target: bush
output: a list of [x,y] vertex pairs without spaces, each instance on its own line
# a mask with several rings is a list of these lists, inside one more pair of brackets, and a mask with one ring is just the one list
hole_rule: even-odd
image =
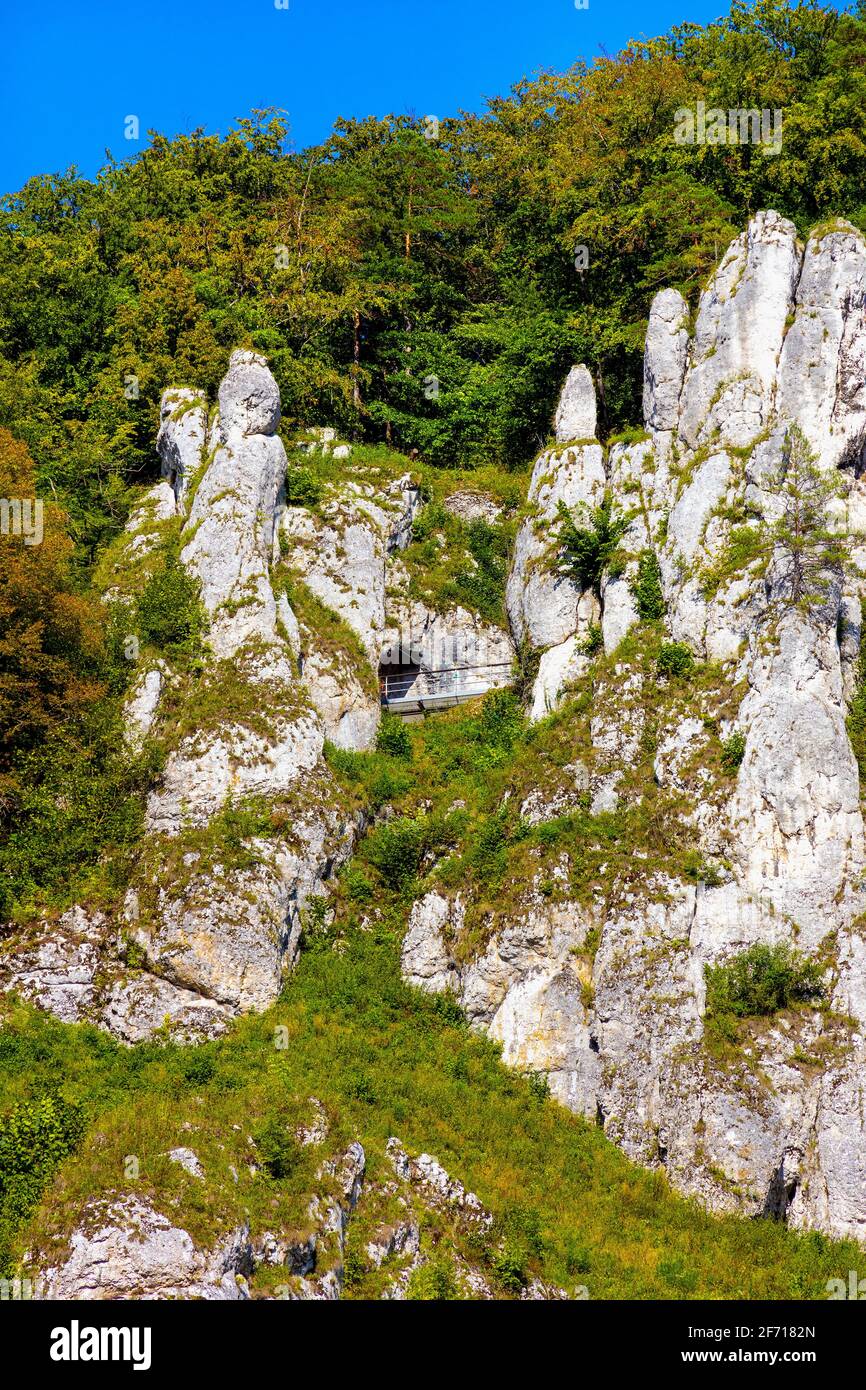
[[301,1146],[285,1116],[277,1114],[268,1117],[253,1135],[264,1167],[270,1176],[278,1180],[289,1178],[296,1168],[301,1154]]
[[657,621],[664,616],[665,606],[659,562],[654,551],[646,548],[639,557],[637,574],[631,586],[640,618],[644,621]]
[[669,677],[685,677],[693,671],[695,662],[692,652],[685,643],[676,642],[663,644],[660,650],[656,663],[659,674]]
[[286,475],[286,501],[289,506],[297,506],[310,508],[314,507],[321,501],[323,494],[323,487],[307,467],[289,464]]
[[67,1102],[56,1092],[32,1101],[21,1102],[0,1120],[0,1275],[11,1273],[9,1245],[12,1233],[22,1223],[37,1204],[48,1181],[58,1164],[76,1148],[84,1132],[85,1122],[80,1108]]
[[507,867],[507,853],[508,831],[504,813],[499,811],[491,816],[481,820],[476,829],[474,841],[466,857],[478,881],[483,885],[494,886],[503,876]]
[[493,1256],[492,1265],[494,1276],[498,1284],[508,1293],[519,1294],[526,1283],[526,1276],[524,1262],[521,1252],[512,1245],[507,1245]]
[[398,818],[380,827],[370,836],[366,849],[366,856],[379,872],[389,888],[397,892],[406,887],[417,875],[427,844],[427,828],[422,819]]
[[746,744],[745,735],[740,731],[736,731],[723,743],[721,760],[724,771],[730,775],[735,775],[743,760]]
[[824,992],[820,968],[816,962],[808,960],[785,943],[774,945],[757,943],[724,965],[704,967],[707,987],[706,1012],[708,1017],[734,1016],[738,1018],[769,1015],[798,1003],[813,1001],[820,998]]
[[191,646],[206,626],[205,616],[199,600],[198,587],[176,557],[169,557],[164,568],[150,576],[137,602],[136,623],[141,640],[165,651]]
[[557,538],[563,552],[563,568],[581,589],[593,588],[598,594],[603,573],[612,560],[629,522],[629,516],[614,516],[612,499],[608,493],[597,507],[591,508],[582,503],[581,517],[587,523],[582,525],[561,501],[558,505],[559,530]]
[[498,689],[488,693],[484,699],[480,716],[476,727],[477,739],[498,752],[510,753],[525,730],[525,719],[518,697],[513,691],[506,689]]
[[603,635],[601,626],[596,623],[591,623],[586,636],[582,640],[579,645],[579,649],[584,655],[593,656],[603,649]]
[[411,758],[412,752],[411,740],[407,726],[399,717],[386,711],[383,715],[377,736],[377,750],[389,755],[402,758]]
[[428,1261],[414,1270],[407,1286],[406,1296],[409,1301],[452,1301],[460,1299],[461,1295],[453,1266],[446,1258],[440,1256]]

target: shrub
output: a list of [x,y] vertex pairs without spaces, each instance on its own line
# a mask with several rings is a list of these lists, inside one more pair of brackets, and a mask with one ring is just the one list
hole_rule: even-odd
[[286,479],[286,501],[289,506],[297,506],[310,508],[314,507],[321,501],[323,494],[323,487],[307,467],[290,464],[287,470]]
[[412,752],[411,740],[407,726],[399,717],[386,711],[383,716],[377,735],[377,750],[389,755],[402,758],[411,758]]
[[492,887],[502,878],[507,866],[507,850],[508,834],[504,811],[500,811],[482,820],[477,827],[473,844],[466,857],[479,883]]
[[584,654],[590,656],[596,655],[599,651],[603,649],[603,635],[601,626],[596,623],[592,623],[589,628],[586,636],[582,640],[579,645],[579,650]]
[[704,967],[707,986],[706,1012],[708,1017],[733,1016],[738,1018],[769,1015],[795,1004],[819,999],[823,994],[821,971],[816,962],[808,960],[786,943],[774,945],[756,943],[724,965]]
[[640,618],[644,621],[657,621],[665,615],[665,605],[659,564],[655,551],[646,548],[639,557],[637,574],[631,586]]
[[663,644],[659,652],[656,665],[659,674],[669,677],[685,677],[693,671],[695,664],[692,652],[685,643],[676,642]]
[[21,1224],[37,1204],[47,1183],[58,1164],[77,1147],[86,1126],[80,1107],[67,1102],[56,1092],[34,1100],[21,1102],[0,1120],[0,1276],[10,1273],[9,1241],[12,1231]]
[[466,527],[465,542],[472,565],[458,570],[447,590],[449,596],[475,610],[488,621],[499,621],[502,616],[508,555],[508,537],[505,528],[492,526],[481,518],[476,518]]
[[281,1114],[275,1114],[266,1118],[253,1135],[264,1167],[271,1177],[280,1180],[290,1177],[297,1166],[301,1153],[301,1147],[285,1116]]
[[518,1295],[526,1283],[526,1276],[524,1262],[522,1254],[514,1245],[508,1244],[493,1255],[492,1266],[495,1279],[504,1291]]
[[404,817],[392,821],[378,828],[370,838],[366,848],[367,858],[378,870],[388,887],[397,892],[407,886],[417,875],[427,843],[427,831],[423,820]]
[[746,744],[746,737],[741,731],[737,730],[723,743],[721,759],[723,770],[730,775],[735,775],[743,760]]
[[428,1261],[413,1271],[407,1286],[406,1296],[409,1301],[452,1301],[460,1299],[461,1295],[453,1266],[446,1258],[439,1256]]
[[583,503],[579,515],[584,524],[560,501],[557,510],[559,521],[558,540],[563,552],[563,567],[581,589],[591,588],[599,592],[603,572],[612,560],[629,522],[629,516],[614,516],[611,494],[605,494],[603,501],[592,509]]
[[206,620],[199,600],[198,587],[176,557],[168,557],[164,568],[151,575],[137,601],[136,622],[139,634],[143,642],[152,644],[161,650],[169,651],[190,646],[205,628]]
[[526,1077],[531,1095],[537,1102],[542,1103],[550,1097],[550,1089],[548,1077],[544,1071],[531,1070],[526,1073]]
[[514,692],[508,689],[497,689],[488,693],[483,702],[480,716],[476,728],[478,739],[492,749],[503,752],[510,752],[524,732],[525,726],[525,718],[518,698]]

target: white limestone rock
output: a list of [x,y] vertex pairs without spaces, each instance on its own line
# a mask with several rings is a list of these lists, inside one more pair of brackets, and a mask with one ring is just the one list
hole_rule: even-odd
[[357,751],[369,750],[375,746],[381,711],[379,695],[370,689],[348,663],[335,664],[332,654],[317,648],[314,635],[305,631],[301,640],[300,667],[301,679],[319,716],[325,738],[339,748]]
[[101,1003],[97,1022],[120,1041],[129,1045],[143,1041],[164,1030],[174,1043],[196,1044],[216,1038],[225,1032],[231,1017],[230,1010],[192,990],[181,988],[146,971],[136,971],[120,975],[110,986]]
[[794,224],[773,212],[759,212],[726,252],[706,291],[702,294],[680,404],[679,434],[684,442],[693,448],[718,429],[721,442],[740,447],[751,444],[769,421],[777,367],[801,266]]
[[127,742],[132,749],[140,750],[154,726],[163,689],[167,669],[164,663],[160,662],[141,674],[134,684],[123,710],[124,733]]
[[401,965],[404,978],[413,986],[431,993],[437,993],[456,988],[458,983],[456,966],[449,956],[443,934],[453,921],[458,932],[463,923],[463,910],[459,897],[452,901],[435,892],[431,892],[415,903],[410,914],[401,952]]
[[781,420],[798,424],[817,453],[822,467],[833,468],[842,463],[855,464],[862,458],[866,440],[866,244],[861,234],[848,224],[839,223],[839,229],[808,240],[797,290],[795,319],[787,332],[779,361],[775,406]]
[[162,487],[171,491],[177,509],[184,513],[191,482],[205,459],[208,443],[208,408],[206,399],[201,392],[187,388],[168,388],[162,395],[160,406],[160,425],[157,437],[157,451],[161,461]]
[[643,414],[646,427],[653,432],[675,430],[678,422],[679,400],[685,375],[689,338],[689,312],[687,303],[677,289],[664,289],[657,293],[651,305],[645,347],[643,389]]
[[579,637],[575,634],[557,646],[550,648],[542,655],[537,676],[533,685],[529,716],[532,723],[543,719],[556,708],[568,686],[581,678],[589,668],[591,659],[582,648],[586,637]]
[[176,1226],[146,1200],[136,1196],[97,1199],[87,1204],[70,1238],[68,1255],[62,1263],[45,1270],[36,1287],[39,1300],[172,1299],[201,1299],[211,1301],[239,1301],[250,1297],[246,1281],[252,1270],[252,1253],[248,1226],[238,1227],[210,1249],[202,1249],[183,1228]]
[[274,434],[279,418],[279,391],[263,357],[247,352],[234,352],[220,390],[219,443],[196,491],[182,539],[181,561],[200,586],[201,600],[211,620],[208,642],[217,657],[229,658],[253,638],[271,644],[279,644],[276,603],[269,575],[275,551],[275,523],[284,488],[286,457],[281,440]]
[[408,477],[383,495],[367,485],[350,482],[321,504],[316,515],[300,507],[287,507],[281,524],[287,545],[286,562],[324,605],[339,615],[358,636],[373,670],[377,669],[385,625],[387,557],[405,547],[410,537],[412,520],[421,500],[417,490]]
[[[159,781],[148,797],[145,823],[149,831],[176,835],[184,826],[203,826],[229,801],[254,796],[275,798],[292,791],[302,775],[313,770],[320,761],[325,737],[320,722],[309,712],[302,712],[294,719],[276,713],[266,736],[229,719],[223,729],[205,737],[197,733],[185,737],[167,761]],[[269,688],[263,684],[263,699]]]
[[602,450],[600,445],[587,445],[542,454],[535,464],[529,490],[529,501],[535,504],[535,515],[524,521],[518,533],[506,594],[507,609],[512,632],[517,643],[527,641],[538,650],[561,644],[578,630],[579,623],[578,610],[582,591],[557,563],[558,508],[560,503],[580,514],[581,504],[592,507],[600,503],[604,495],[606,480]]
[[63,914],[58,922],[41,924],[39,929],[22,937],[13,936],[0,944],[0,987],[5,992],[15,992],[67,1023],[81,1022],[89,1017],[98,997],[98,979],[106,934],[106,919],[101,913],[90,914],[77,904]]
[[597,413],[595,389],[591,374],[584,364],[571,367],[560,397],[554,419],[555,436],[558,443],[593,440],[596,435],[596,419]]

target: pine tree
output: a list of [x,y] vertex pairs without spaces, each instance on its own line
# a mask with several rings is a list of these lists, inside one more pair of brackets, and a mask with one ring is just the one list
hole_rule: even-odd
[[839,536],[827,527],[827,505],[842,492],[841,478],[836,470],[826,472],[817,466],[816,456],[799,426],[793,425],[786,431],[780,466],[775,480],[783,510],[771,529],[771,537],[776,563],[776,576],[780,586],[780,599],[784,604],[809,610],[823,603],[830,586],[832,574],[842,568],[847,554]]

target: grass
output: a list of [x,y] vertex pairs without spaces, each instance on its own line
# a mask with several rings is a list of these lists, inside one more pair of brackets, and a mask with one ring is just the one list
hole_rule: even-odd
[[[532,1081],[502,1067],[495,1043],[469,1032],[450,1000],[417,994],[400,980],[396,944],[387,933],[356,931],[343,954],[324,948],[305,953],[280,1002],[265,1015],[240,1020],[227,1038],[192,1050],[150,1043],[126,1050],[87,1026],[65,1025],[25,1007],[11,1010],[0,1033],[0,1092],[3,1110],[61,1084],[65,1101],[81,1106],[90,1123],[76,1155],[62,1162],[34,1218],[19,1232],[15,1250],[32,1249],[38,1262],[57,1254],[89,1195],[108,1190],[144,1194],[204,1242],[247,1216],[253,1229],[305,1229],[305,1202],[316,1187],[314,1150],[295,1152],[280,1177],[263,1165],[259,1144],[268,1125],[309,1121],[309,1095],[320,1099],[332,1123],[331,1149],[358,1137],[367,1150],[369,1179],[374,1184],[388,1175],[384,1144],[395,1133],[410,1152],[428,1151],[480,1196],[510,1240],[470,1254],[487,1263],[503,1297],[517,1259],[525,1277],[535,1274],[570,1289],[584,1283],[593,1298],[820,1298],[828,1278],[846,1274],[862,1251],[817,1235],[796,1236],[773,1222],[711,1217],[691,1201],[672,1195],[662,1174],[635,1168],[594,1126],[544,1098]],[[363,1199],[349,1233],[353,1298],[375,1291],[377,1277],[362,1257],[370,1225],[382,1215],[374,1200],[367,1218]],[[199,1182],[164,1156],[180,1142],[194,1149],[206,1172]],[[126,1178],[129,1155],[139,1158],[139,1178]],[[275,1047],[275,1028],[285,1028],[288,1046]],[[247,1165],[258,1156],[259,1170],[251,1176]]]

